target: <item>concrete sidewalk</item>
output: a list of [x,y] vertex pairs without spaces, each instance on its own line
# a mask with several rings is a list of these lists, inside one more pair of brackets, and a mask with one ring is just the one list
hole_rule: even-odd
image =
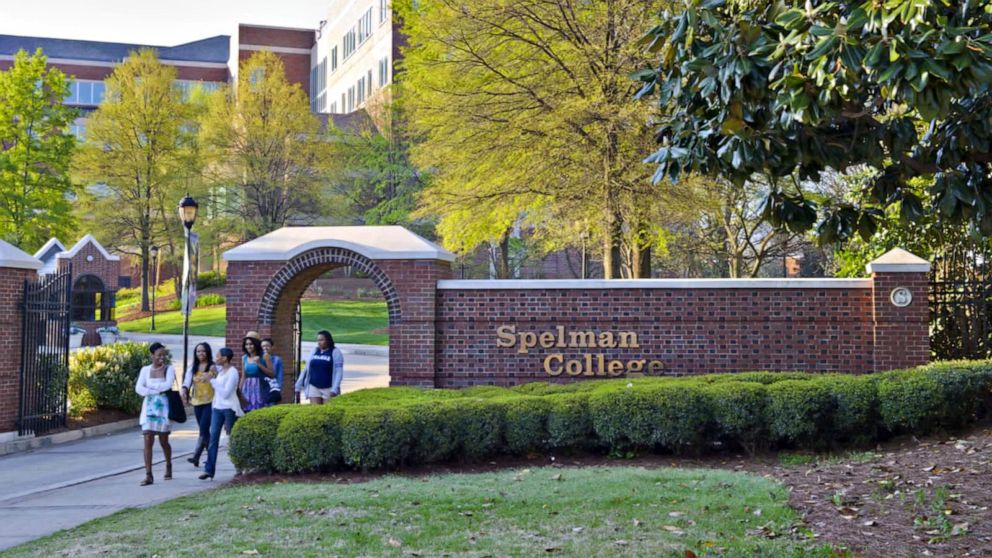
[[163,481],[164,469],[161,450],[156,441],[154,470],[155,484],[145,487],[138,486],[144,476],[141,435],[137,428],[116,434],[0,457],[0,485],[8,490],[0,499],[0,549],[8,548],[127,508],[144,507],[220,486],[234,477],[234,468],[227,456],[225,436],[222,442],[215,479],[210,482],[197,480],[206,456],[202,458],[199,470],[186,461],[196,444],[196,423],[192,420],[175,427],[170,439],[173,450],[173,481]]

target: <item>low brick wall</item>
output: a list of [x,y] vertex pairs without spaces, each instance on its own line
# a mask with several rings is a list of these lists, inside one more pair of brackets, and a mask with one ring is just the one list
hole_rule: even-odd
[[[927,362],[928,340],[916,338],[918,350],[900,353],[901,341],[890,337],[880,346],[876,334],[896,326],[902,334],[926,333],[926,316],[915,312],[917,306],[926,309],[925,282],[914,282],[904,275],[893,284],[908,285],[916,291],[911,308],[896,308],[887,299],[875,301],[873,280],[751,280],[655,281],[600,283],[600,288],[582,288],[578,281],[507,282],[507,289],[492,281],[444,281],[439,284],[437,330],[437,387],[458,387],[482,384],[511,385],[534,381],[569,381],[600,377],[652,375],[685,375],[752,370],[792,370],[861,373]],[[884,309],[885,324],[876,323],[876,303]]]
[[[246,330],[272,336],[285,356],[291,352],[293,336],[292,310],[309,284],[331,269],[347,265],[363,271],[382,292],[390,314],[390,384],[430,387],[458,387],[484,384],[511,385],[540,380],[563,381],[647,375],[685,375],[762,370],[862,373],[914,366],[927,362],[929,355],[927,288],[928,262],[897,249],[869,264],[870,279],[537,280],[471,281],[451,280],[451,262],[437,258],[431,251],[390,253],[381,247],[362,255],[363,246],[353,238],[346,243],[329,238],[300,241],[277,231],[278,241],[261,238],[235,250],[229,260],[227,294],[227,344],[237,348]],[[291,229],[293,235],[306,236],[306,229]],[[296,370],[290,356],[286,370]],[[334,234],[334,227],[319,230]]]

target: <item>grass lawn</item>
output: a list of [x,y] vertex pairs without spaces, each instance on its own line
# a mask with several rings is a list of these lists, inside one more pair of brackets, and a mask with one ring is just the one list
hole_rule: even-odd
[[[304,333],[304,340],[314,340],[318,330],[327,329],[333,334],[336,342],[379,345],[388,345],[388,333],[374,333],[372,331],[388,327],[388,312],[384,301],[314,301],[306,300],[302,302]],[[215,336],[224,336],[226,325],[226,307],[224,305],[194,309],[190,316],[190,333],[194,335]],[[156,313],[156,331],[165,334],[182,334],[182,317],[179,312]],[[119,323],[118,327],[123,331],[148,332],[150,325],[150,317],[137,320]]]
[[789,537],[798,516],[786,505],[788,495],[780,485],[765,478],[721,470],[647,469],[635,467],[591,467],[583,468],[537,468],[481,474],[455,474],[418,478],[389,476],[358,484],[312,483],[281,483],[227,488],[183,498],[146,509],[127,510],[16,548],[2,556],[72,557],[81,556],[414,556],[671,556],[681,558],[688,556],[829,556],[827,548]]

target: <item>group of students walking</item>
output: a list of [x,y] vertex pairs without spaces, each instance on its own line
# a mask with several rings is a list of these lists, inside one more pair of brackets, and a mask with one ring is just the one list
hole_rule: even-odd
[[[171,396],[172,405],[192,405],[199,430],[198,440],[192,457],[186,460],[197,468],[204,451],[208,454],[200,480],[212,479],[216,471],[218,448],[222,430],[230,434],[236,419],[248,412],[280,403],[284,376],[283,359],[275,354],[272,338],[261,339],[257,333],[249,331],[243,339],[240,370],[234,366],[235,353],[228,347],[219,348],[215,357],[209,344],[201,343],[195,346],[193,363],[182,377],[180,396]],[[143,433],[145,474],[142,486],[153,484],[152,455],[155,438],[158,437],[165,460],[165,481],[172,478],[171,446],[168,439],[171,429],[169,396],[176,382],[175,368],[167,362],[167,349],[160,343],[154,343],[149,347],[153,362],[141,368],[135,388],[143,400],[139,422]],[[328,330],[317,333],[317,345],[305,359],[306,367],[295,383],[296,402],[301,392],[311,404],[323,404],[340,393],[343,374],[343,355]]]

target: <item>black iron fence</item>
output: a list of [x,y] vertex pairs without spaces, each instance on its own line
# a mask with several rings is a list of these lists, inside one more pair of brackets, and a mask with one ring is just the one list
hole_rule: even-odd
[[22,325],[20,394],[17,426],[20,435],[31,433],[38,435],[66,425],[68,386],[68,369],[71,286],[71,268],[60,273],[25,281]]
[[969,280],[967,281],[932,281],[929,286],[930,330],[931,351],[933,359],[984,359],[992,357],[992,281]]

